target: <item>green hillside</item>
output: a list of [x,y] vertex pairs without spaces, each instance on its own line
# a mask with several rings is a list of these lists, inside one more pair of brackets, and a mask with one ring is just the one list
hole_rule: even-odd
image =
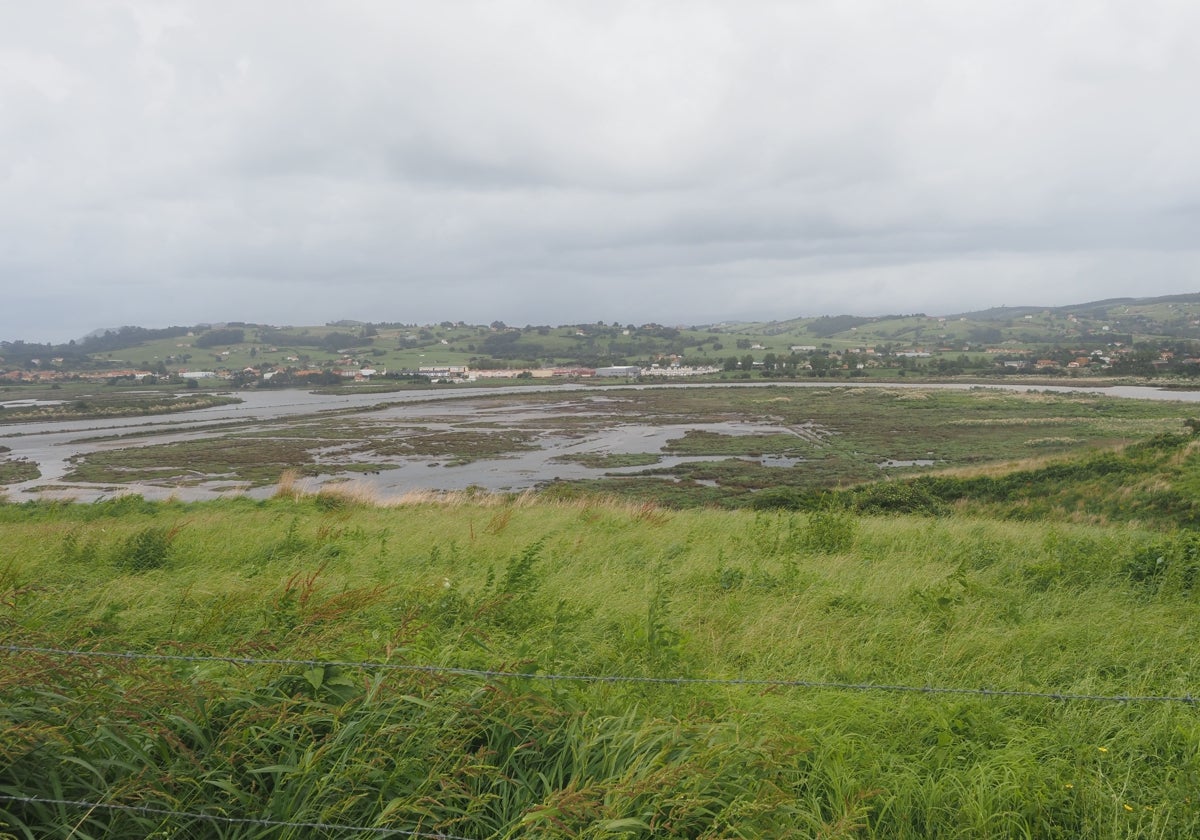
[[[855,510],[904,511],[946,514],[953,510],[1013,519],[1108,524],[1122,522],[1170,530],[1200,527],[1200,440],[1186,434],[1162,434],[1113,452],[1100,452],[1079,458],[1055,460],[1018,469],[989,468],[923,476],[895,482],[868,484],[832,495],[842,504]],[[811,499],[798,495],[790,497],[791,504],[811,503]],[[783,505],[789,498],[778,494],[771,497]]]
[[677,362],[695,366],[723,366],[750,356],[760,364],[768,354],[785,357],[799,347],[822,352],[921,353],[958,360],[961,355],[983,371],[995,367],[995,352],[1113,352],[1119,348],[1174,349],[1189,352],[1200,338],[1200,293],[1153,298],[1121,298],[1057,307],[1014,306],[956,314],[923,313],[802,317],[778,321],[683,325],[596,323],[565,325],[473,325],[447,321],[437,324],[334,322],[321,326],[278,326],[240,322],[155,329],[131,327],[100,331],[68,346],[0,341],[0,372],[135,368],[159,373],[272,367],[321,370],[355,368],[401,371],[427,366],[469,365],[476,368],[591,366]]

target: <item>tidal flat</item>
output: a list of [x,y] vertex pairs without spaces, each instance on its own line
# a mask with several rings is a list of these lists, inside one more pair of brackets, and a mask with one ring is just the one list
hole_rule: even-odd
[[465,489],[516,492],[553,483],[586,486],[674,503],[738,502],[765,488],[840,488],[892,475],[1048,458],[1115,447],[1157,433],[1181,430],[1194,410],[1182,399],[1133,399],[1076,391],[837,386],[568,387],[452,393],[350,394],[326,397],[304,393],[237,395],[244,401],[166,417],[0,425],[0,445],[9,446],[2,472],[10,498],[71,498],[85,501],[129,491],[153,499],[201,500],[237,493],[266,498],[286,471],[313,491],[330,482],[353,482],[382,498],[423,490],[448,491]]

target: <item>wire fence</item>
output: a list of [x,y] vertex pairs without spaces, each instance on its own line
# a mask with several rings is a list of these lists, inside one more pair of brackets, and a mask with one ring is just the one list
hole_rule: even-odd
[[93,810],[97,809],[164,817],[183,817],[191,820],[230,825],[242,825],[277,828],[331,831],[380,837],[399,836],[429,840],[472,840],[458,835],[383,827],[376,827],[315,822],[295,822],[259,818],[237,817],[175,810],[148,806],[93,802],[84,800],[64,799],[36,796],[0,794],[0,801],[27,804],[42,804],[68,806]]
[[490,679],[520,679],[553,682],[747,687],[769,689],[809,689],[970,696],[990,698],[1035,698],[1051,700],[1120,703],[1176,703],[1194,706],[1198,700],[1191,695],[1166,695],[1136,694],[1116,695],[976,687],[955,687],[874,683],[855,683],[795,678],[790,679],[564,674],[533,671],[490,670],[434,665],[382,662],[150,653],[126,651],[118,652],[2,644],[0,650],[16,654],[24,653],[70,657],[250,666],[327,667],[376,671],[394,671]]
[[[985,698],[1036,698],[1049,700],[1115,703],[1175,703],[1194,706],[1198,700],[1190,695],[1137,694],[1114,695],[1045,691],[828,681],[824,680],[569,674],[532,671],[498,670],[388,662],[153,653],[130,651],[103,651],[0,643],[0,650],[9,654],[149,662],[302,668],[330,667],[361,670],[403,672],[491,680],[532,680],[559,682],[688,686],[746,687],[766,689],[802,689],[970,696]],[[286,830],[331,832],[343,836],[404,837],[419,840],[471,840],[465,837],[440,832],[311,821],[290,821],[177,810],[150,806],[40,796],[0,793],[0,801],[21,805],[45,805],[83,809],[87,814],[96,810],[130,813],[151,817],[235,826],[240,825]]]

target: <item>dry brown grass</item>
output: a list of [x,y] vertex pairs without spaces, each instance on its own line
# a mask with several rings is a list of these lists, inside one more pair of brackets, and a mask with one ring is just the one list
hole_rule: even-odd
[[374,485],[364,482],[349,481],[324,484],[315,490],[305,488],[303,478],[297,470],[286,470],[281,476],[272,498],[298,500],[308,497],[320,497],[343,504],[384,508],[419,506],[458,507],[499,507],[488,529],[496,534],[503,530],[514,510],[537,506],[584,510],[606,510],[625,515],[635,520],[659,525],[669,520],[669,512],[652,502],[633,502],[609,495],[588,495],[571,499],[546,499],[535,489],[528,489],[519,493],[483,491],[477,488],[448,491],[425,489],[410,490],[396,496],[381,496]]
[[1190,442],[1171,457],[1168,463],[1173,466],[1179,466],[1183,464],[1200,449],[1200,439],[1190,441]]
[[392,507],[443,504],[461,504],[461,502],[448,500],[446,496],[450,494],[429,490],[410,490],[398,496],[387,499],[383,502],[383,506]]
[[629,512],[632,518],[638,521],[653,525],[661,525],[667,523],[671,518],[665,510],[652,502],[648,501],[640,503],[628,504],[624,506]]
[[529,507],[535,504],[549,504],[540,498],[536,490],[527,490],[517,494],[506,492],[492,492],[476,489],[445,491],[420,489],[407,491],[400,495],[379,499],[374,504],[383,507],[398,507],[418,505],[436,505],[444,507],[457,507],[469,505],[475,507],[485,507],[500,506],[519,508]]
[[484,530],[485,533],[496,535],[500,534],[507,528],[512,516],[513,508],[505,508],[496,512],[491,518]]
[[931,475],[959,478],[996,477],[1005,475],[1015,472],[1040,469],[1062,459],[1051,456],[1034,457],[976,465],[948,468],[927,473]]
[[300,498],[304,494],[300,486],[300,472],[294,469],[286,469],[281,474],[273,497],[283,499],[285,498],[295,500]]
[[1003,417],[999,418],[965,418],[948,421],[947,425],[962,427],[1021,427],[1059,425],[1078,425],[1078,418],[1066,417]]
[[503,503],[503,495],[481,492],[474,490],[443,491],[424,489],[406,491],[400,495],[381,500],[378,504],[384,507],[397,507],[423,505],[436,505],[446,507],[458,507],[466,505],[481,506],[495,505]]
[[[924,474],[958,478],[997,477],[1015,472],[1036,470],[1067,460],[1060,454],[1055,454],[988,463],[988,464],[952,467],[934,471]],[[1125,444],[1102,449],[1098,448],[1092,452],[1108,451],[1117,455],[1125,449]]]
[[381,506],[380,498],[376,489],[369,484],[351,481],[337,484],[328,484],[321,487],[314,495],[318,498],[332,499],[339,502],[359,506]]

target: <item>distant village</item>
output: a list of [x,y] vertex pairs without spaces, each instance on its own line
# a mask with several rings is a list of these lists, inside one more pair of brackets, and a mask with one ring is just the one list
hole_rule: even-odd
[[696,327],[609,323],[513,327],[496,320],[487,326],[445,321],[428,325],[339,321],[314,328],[232,323],[156,329],[133,327],[103,330],[64,345],[0,341],[0,383],[116,382],[165,383],[196,387],[209,380],[240,388],[310,387],[385,380],[463,383],[492,380],[636,380],[679,378],[1000,377],[1016,375],[1047,377],[1194,377],[1200,374],[1200,294],[1162,298],[1098,302],[1071,309],[1001,309],[954,317],[932,317],[921,314],[870,317],[845,315],[752,324],[727,323]]
[[344,356],[330,367],[301,366],[299,357],[288,357],[283,364],[266,363],[235,368],[216,366],[205,368],[159,364],[153,369],[117,367],[110,368],[72,369],[62,357],[32,358],[19,367],[7,366],[0,356],[0,383],[48,383],[68,381],[195,382],[218,380],[240,387],[276,387],[325,385],[376,380],[423,380],[440,383],[462,383],[489,380],[536,379],[540,380],[625,379],[711,377],[732,374],[789,377],[822,377],[863,376],[890,370],[899,375],[1028,374],[1053,375],[1200,375],[1200,356],[1167,348],[1151,351],[1118,346],[1101,349],[1078,349],[1039,353],[994,346],[972,355],[954,348],[938,347],[886,351],[868,347],[833,350],[810,345],[788,345],[786,352],[773,352],[757,342],[746,348],[743,355],[726,357],[720,364],[686,364],[681,357],[663,356],[647,364],[636,365],[475,368],[468,365],[438,364],[391,370],[363,363],[353,356]]
[[208,370],[183,369],[165,372],[130,368],[73,371],[57,366],[54,359],[44,368],[39,364],[33,369],[8,369],[0,372],[0,381],[16,383],[47,383],[69,381],[109,382],[119,380],[139,382],[224,380],[241,386],[290,384],[317,385],[338,382],[364,382],[373,379],[422,379],[437,383],[472,382],[483,380],[541,379],[639,378],[649,376],[698,376],[720,374],[721,367],[707,366],[695,367],[676,365],[662,367],[656,364],[646,367],[627,365],[593,368],[579,367],[476,369],[463,365],[436,365],[393,371],[371,367],[342,366],[324,369],[275,366],[246,367],[239,370],[216,368]]

